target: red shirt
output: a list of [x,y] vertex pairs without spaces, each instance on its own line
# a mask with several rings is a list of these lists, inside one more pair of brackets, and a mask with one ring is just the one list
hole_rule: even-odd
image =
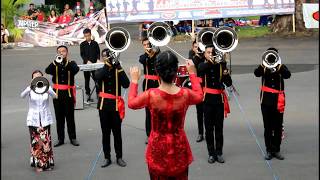
[[63,16],[63,15],[59,17],[59,24],[67,24],[71,22],[71,16],[67,15]]
[[37,17],[37,20],[43,22],[44,21],[44,17],[43,13],[39,13]]
[[[49,22],[53,23],[57,23],[59,21],[59,17],[53,17],[52,19],[50,15],[47,20]],[[54,20],[54,18],[55,18],[55,19]]]
[[181,88],[179,92],[175,94],[169,94],[157,88],[152,88],[137,96],[138,85],[131,82],[128,99],[128,106],[132,109],[140,109],[146,107],[150,108],[151,116],[151,124],[152,126],[150,135],[148,140],[148,144],[146,152],[146,161],[150,170],[157,174],[169,176],[173,176],[177,175],[185,170],[193,160],[191,149],[186,135],[184,129],[185,116],[189,105],[199,104],[203,99],[203,95],[200,83],[195,74],[191,74],[190,78],[192,85],[192,90],[187,88]]

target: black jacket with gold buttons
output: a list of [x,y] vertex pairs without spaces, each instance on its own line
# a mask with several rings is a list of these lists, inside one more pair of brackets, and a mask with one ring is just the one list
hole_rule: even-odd
[[[202,77],[204,86],[205,87],[213,89],[224,89],[224,84],[228,87],[232,85],[232,80],[230,75],[229,74],[225,75],[223,73],[224,70],[227,70],[226,63],[226,62],[217,63],[213,63],[205,61],[206,62],[200,62],[198,66],[198,74],[199,72]],[[223,102],[223,96],[220,94],[215,94],[205,93],[204,103],[216,105],[214,104],[222,104]]]
[[[124,70],[119,65],[118,69],[112,66],[105,64],[105,66],[95,71],[95,79],[96,77],[99,92],[102,92],[107,93],[116,96],[116,88],[118,91],[118,96],[121,96],[121,87],[126,88],[130,87],[129,86],[130,82]],[[104,98],[102,108],[102,110],[112,111],[116,111],[116,103],[114,99],[112,99]],[[100,107],[102,98],[100,97],[99,96],[98,105],[98,110]],[[117,75],[116,74],[116,69],[117,71]],[[116,75],[117,79],[116,81]]]
[[[254,73],[256,77],[262,77],[262,85],[266,86],[273,89],[280,90],[284,90],[284,79],[287,79],[291,77],[291,73],[286,66],[282,64],[283,65],[279,65],[275,68],[278,70],[273,73],[272,74],[270,69],[262,66],[263,65],[259,65],[255,70]],[[261,103],[267,105],[277,107],[278,98],[278,94],[274,93],[266,92],[262,92],[262,90],[260,93],[260,97]]]
[[[46,73],[52,75],[52,80],[53,84],[58,84],[74,86],[75,84],[75,75],[79,72],[79,68],[76,63],[75,61],[63,61],[62,63],[58,63],[54,62],[50,63],[48,67],[45,70]],[[68,90],[59,90],[59,93],[58,98],[60,99],[64,97],[70,97],[68,93]]]
[[[144,71],[144,75],[157,75],[155,67],[156,57],[159,53],[159,52],[156,54],[151,58],[149,57],[147,53],[142,54],[139,58],[139,61],[143,66]],[[157,80],[151,80],[149,79],[147,84],[147,88],[146,89],[155,88],[159,87],[159,81]],[[144,79],[143,82],[143,91],[145,90],[146,83],[146,79]]]

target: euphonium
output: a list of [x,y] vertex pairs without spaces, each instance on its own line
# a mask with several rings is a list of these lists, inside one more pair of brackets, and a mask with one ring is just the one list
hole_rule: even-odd
[[62,63],[63,59],[63,56],[59,54],[57,54],[55,58],[55,62],[60,63]]
[[227,27],[221,27],[217,29],[213,28],[205,28],[201,29],[197,36],[197,42],[198,40],[200,50],[204,52],[205,51],[205,47],[210,44],[214,45],[216,50],[223,53],[228,52],[230,52],[235,49],[238,43],[237,33],[231,28]]
[[281,59],[279,55],[276,51],[272,50],[269,50],[265,51],[262,55],[262,64],[266,67],[271,69],[276,68],[280,63],[281,65]]
[[112,28],[107,32],[105,40],[105,43],[108,49],[109,49],[117,55],[116,53],[119,53],[125,51],[129,46],[131,41],[129,32],[125,29],[121,27],[116,27]]
[[170,41],[172,34],[173,34],[170,26],[167,24],[163,22],[156,22],[152,23],[147,31],[147,36],[151,44],[155,46],[163,46],[167,45]]
[[49,88],[49,82],[46,78],[42,77],[37,77],[33,79],[30,86],[31,90],[33,90],[35,93],[39,94],[43,94],[47,92]]

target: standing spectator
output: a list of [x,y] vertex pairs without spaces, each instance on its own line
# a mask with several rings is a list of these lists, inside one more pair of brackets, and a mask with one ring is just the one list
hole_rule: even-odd
[[[100,49],[98,44],[96,41],[92,40],[91,30],[87,28],[83,30],[83,32],[85,39],[80,45],[80,54],[83,60],[83,64],[87,64],[96,63],[100,58]],[[92,78],[95,82],[95,71],[84,71],[85,87],[85,92],[87,96],[87,102],[88,102],[92,101],[91,97],[90,82],[90,73]],[[97,97],[99,93],[97,88],[96,87]]]
[[42,10],[38,9],[37,11],[38,15],[37,17],[37,21],[44,22],[45,18],[45,14]]
[[4,26],[4,24],[1,24],[1,43],[8,43],[9,32]]
[[[52,123],[53,125],[53,120],[49,106],[49,96],[54,98],[58,98],[56,94],[50,86],[47,92],[43,94],[38,94],[31,90],[30,85],[19,95],[23,98],[28,97],[29,108],[27,118],[27,125],[29,129],[30,135],[30,143],[31,141],[30,149],[31,151],[30,164],[32,167],[36,167],[36,171],[40,172],[44,170],[51,170],[54,165],[52,145],[50,127]],[[39,70],[35,70],[32,74],[32,79],[43,76],[43,73]]]
[[89,12],[86,14],[86,18],[87,17],[91,18],[94,14],[95,13],[95,9],[92,2],[90,2]]
[[67,25],[68,24],[72,21],[72,17],[71,16],[68,12],[69,11],[64,11],[63,15],[60,16],[59,19],[58,23],[62,25],[61,26]]
[[55,9],[53,9],[50,11],[50,15],[48,17],[47,21],[53,23],[57,23],[59,20],[59,18],[57,17]]
[[65,4],[64,8],[64,12],[62,13],[66,12],[71,16],[73,16],[73,12],[70,8],[69,4]]
[[81,9],[80,6],[80,2],[77,2],[76,11],[75,15],[74,16],[74,21],[76,21],[80,20],[84,18],[84,14]]
[[213,27],[218,28],[219,28],[219,19],[213,19]]
[[34,4],[32,3],[29,4],[29,9],[27,13],[30,19],[33,20],[37,20],[38,13],[37,12],[34,8]]

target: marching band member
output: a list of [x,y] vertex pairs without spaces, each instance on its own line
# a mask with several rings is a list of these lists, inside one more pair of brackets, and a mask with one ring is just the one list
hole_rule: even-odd
[[64,131],[65,125],[65,119],[67,123],[68,134],[71,144],[75,146],[80,146],[76,138],[76,131],[74,115],[75,97],[75,75],[78,73],[79,69],[75,61],[68,61],[68,49],[65,45],[61,45],[57,47],[57,54],[62,56],[61,62],[56,59],[45,69],[45,73],[52,75],[53,88],[58,98],[53,100],[55,112],[57,128],[58,140],[54,145],[55,148],[64,144],[65,130]]
[[[29,129],[31,142],[30,147],[31,154],[30,161],[30,166],[35,167],[37,172],[40,172],[44,170],[51,170],[54,165],[53,152],[52,148],[51,133],[50,128],[53,123],[53,120],[49,106],[49,96],[56,99],[56,94],[50,86],[46,93],[42,94],[38,94],[32,91],[32,87],[28,86],[20,95],[23,99],[28,95],[29,108],[27,118],[27,125]],[[35,70],[32,74],[32,79],[43,76],[43,73],[39,70]]]
[[123,153],[122,150],[122,144],[121,125],[124,118],[125,112],[124,100],[121,96],[121,87],[128,88],[130,83],[128,78],[125,72],[122,68],[119,62],[116,58],[111,55],[112,52],[108,49],[104,49],[101,53],[101,57],[103,58],[105,63],[104,67],[99,69],[95,71],[95,76],[98,84],[99,90],[98,110],[99,110],[100,123],[102,132],[102,140],[104,155],[105,159],[101,167],[107,167],[112,163],[111,159],[110,136],[111,130],[114,137],[114,147],[116,155],[116,161],[119,166],[124,167],[126,166],[126,162],[122,158]]
[[[265,158],[266,160],[270,160],[274,157],[282,161],[284,158],[280,153],[280,148],[282,137],[283,118],[285,102],[284,87],[284,79],[288,79],[291,77],[291,73],[288,69],[284,64],[280,64],[273,68],[269,68],[261,64],[255,69],[254,73],[256,77],[261,77],[262,81],[260,96],[261,109],[263,118],[264,128],[264,135],[266,150],[267,152]],[[266,50],[272,50],[278,53],[278,50],[275,48],[270,48]]]
[[167,179],[166,180],[172,179],[187,180],[188,178],[188,168],[193,159],[192,154],[188,140],[184,130],[185,115],[189,105],[197,104],[202,101],[203,95],[200,84],[196,76],[196,70],[191,60],[186,60],[187,68],[190,74],[190,78],[192,83],[192,90],[187,88],[178,88],[173,82],[176,76],[178,68],[178,58],[170,51],[164,51],[158,55],[155,67],[160,77],[162,82],[158,88],[154,88],[144,91],[142,94],[138,95],[138,81],[140,77],[140,71],[138,67],[133,67],[130,69],[131,81],[128,99],[128,107],[132,109],[140,109],[145,107],[149,107],[152,117],[152,127],[146,152],[146,158],[151,180]]
[[204,108],[205,134],[207,147],[209,155],[208,161],[210,164],[216,161],[220,163],[224,163],[223,152],[223,125],[224,119],[230,111],[227,97],[224,88],[224,84],[228,87],[232,85],[232,80],[231,78],[225,62],[216,63],[217,56],[213,45],[207,45],[205,49],[204,56],[205,60],[199,64],[198,69],[199,73],[203,74],[204,92]]
[[[157,54],[161,51],[156,51],[152,48],[151,44],[148,39],[146,37],[142,39],[142,43],[145,53],[140,56],[139,61],[139,62],[143,65],[145,78],[143,82],[143,91],[145,91],[151,88],[156,88],[158,87],[160,83],[159,78],[156,72],[155,67],[155,62]],[[147,145],[148,141],[148,138],[150,134],[151,128],[151,116],[150,111],[147,107],[145,108],[146,116],[145,125],[147,138],[145,142]]]
[[[196,140],[196,142],[200,142],[204,140],[204,123],[203,102],[200,102],[200,103],[196,105],[197,118],[198,128],[198,136]],[[194,40],[192,44],[192,48],[189,52],[189,59],[192,59],[194,64],[197,69],[199,64],[199,63],[203,61],[203,59],[202,54],[199,53],[198,48],[198,43],[195,41]],[[198,76],[201,83],[202,81],[202,80],[201,76],[198,71],[197,77]],[[202,83],[201,85],[203,85]]]

